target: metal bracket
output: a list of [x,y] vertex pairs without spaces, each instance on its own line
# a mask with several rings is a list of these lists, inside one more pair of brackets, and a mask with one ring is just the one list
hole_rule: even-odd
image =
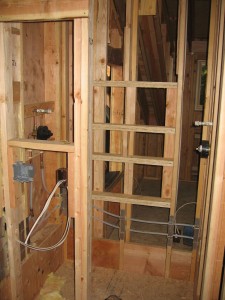
[[172,246],[173,242],[174,230],[174,216],[170,216],[169,220],[168,229],[168,240],[167,244],[168,246]]
[[120,230],[119,234],[120,240],[124,240],[125,238],[125,211],[126,210],[122,209],[120,211]]
[[213,122],[208,121],[204,122],[200,121],[195,121],[194,124],[196,127],[203,126],[213,126]]
[[197,249],[197,248],[199,241],[199,228],[200,220],[198,219],[195,220],[194,232],[193,247],[193,249]]

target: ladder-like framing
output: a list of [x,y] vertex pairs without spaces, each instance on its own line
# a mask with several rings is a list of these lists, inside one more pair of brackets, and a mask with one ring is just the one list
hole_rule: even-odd
[[[97,118],[94,110],[93,124],[92,126],[94,139],[93,142],[96,147],[92,156],[94,163],[94,182],[101,182],[101,188],[96,188],[95,183],[92,198],[99,207],[104,208],[104,202],[108,201],[120,203],[120,207],[121,215],[126,215],[126,236],[121,240],[120,234],[120,266],[122,269],[123,261],[123,244],[125,240],[129,241],[130,237],[130,223],[132,204],[136,204],[159,207],[166,207],[170,209],[170,217],[168,229],[168,237],[166,261],[165,276],[168,277],[170,272],[170,263],[172,251],[172,246],[174,230],[174,218],[175,214],[178,188],[179,168],[182,113],[182,104],[184,80],[184,74],[186,43],[187,9],[187,1],[183,0],[179,1],[179,22],[177,64],[177,82],[140,82],[136,80],[137,56],[137,38],[138,0],[127,1],[126,21],[126,25],[124,33],[124,81],[109,81],[105,80],[107,59],[106,51],[107,45],[107,31],[102,36],[101,31],[96,30],[96,45],[94,45],[94,59],[105,63],[97,66],[95,72],[103,75],[99,78],[94,76],[93,86],[94,92],[94,106],[99,108],[97,113],[101,118]],[[147,126],[135,125],[135,109],[137,92],[137,88],[157,88],[166,89],[166,107],[165,126]],[[163,167],[162,190],[161,197],[148,197],[133,195],[133,170],[134,164],[138,164],[159,166]],[[121,88],[125,88],[125,122],[123,125],[119,124],[106,124],[104,116],[105,102],[105,91],[107,87]],[[147,132],[164,134],[165,138],[164,151],[163,158],[135,156],[133,151],[135,138],[135,132]],[[104,192],[104,171],[103,164],[105,161],[124,163],[124,194],[116,194]],[[117,130],[123,133],[123,150],[121,155],[116,154],[104,153],[104,134],[105,130],[113,131]],[[97,0],[99,10],[96,13],[96,21],[100,29],[106,26],[108,8],[105,1]],[[103,230],[94,231],[94,237],[104,237],[98,232],[103,232]],[[98,221],[94,221],[98,228],[103,228],[103,224]],[[103,214],[98,210],[98,216],[103,220]],[[104,53],[99,50],[104,48]]]

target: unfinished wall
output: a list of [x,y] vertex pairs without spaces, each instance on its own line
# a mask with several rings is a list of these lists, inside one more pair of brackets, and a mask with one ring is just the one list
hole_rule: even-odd
[[194,126],[194,121],[202,121],[203,115],[203,107],[197,105],[197,99],[196,90],[198,87],[197,83],[198,67],[198,61],[206,61],[207,46],[207,42],[203,41],[197,41],[192,43],[192,53],[187,53],[186,64],[186,68],[184,88],[183,116],[182,135],[181,159],[180,174],[180,179],[188,181],[197,181],[198,177],[199,165],[199,161],[200,157],[196,149],[200,145],[201,141],[201,132],[202,128]]
[[[11,72],[7,72],[7,79],[3,85],[7,88],[3,92],[1,111],[2,115],[1,137],[5,142],[0,146],[5,165],[0,168],[7,168],[6,161],[9,160],[9,177],[4,177],[5,183],[9,184],[10,188],[14,192],[5,197],[6,204],[7,229],[13,220],[13,227],[6,238],[4,220],[1,217],[1,235],[4,235],[4,241],[1,237],[1,242],[7,250],[7,244],[5,240],[12,242],[12,234],[16,229],[19,240],[24,241],[31,227],[39,215],[49,195],[56,183],[56,169],[66,167],[66,155],[47,151],[42,154],[37,150],[21,149],[16,147],[7,149],[7,140],[13,138],[24,138],[31,141],[37,138],[37,127],[46,125],[53,133],[51,140],[62,140],[67,138],[68,131],[64,121],[67,117],[69,104],[67,103],[68,87],[65,82],[68,77],[67,44],[66,40],[68,38],[65,23],[48,22],[44,23],[2,24],[1,38],[4,42],[5,48],[1,48],[3,60]],[[9,245],[11,250],[9,255],[10,273],[17,272],[17,278],[16,285],[20,286],[20,293],[26,295],[25,299],[33,299],[44,282],[49,272],[55,271],[64,260],[63,247],[59,247],[51,252],[38,252],[30,251],[15,242]],[[51,246],[61,238],[65,215],[62,214],[61,205],[62,198],[60,194],[54,197],[49,209],[50,218],[45,218],[38,230],[32,237],[32,241],[41,246]],[[17,161],[22,161],[33,165],[35,170],[34,181],[30,183],[13,182],[12,164]],[[8,276],[7,269],[7,251],[1,248],[1,271],[5,273],[4,277]],[[35,109],[51,109],[51,114],[36,113]],[[4,205],[1,191],[1,207]],[[16,271],[14,267],[13,260],[16,260]],[[45,185],[42,179],[44,173]],[[66,43],[63,47],[63,38]],[[3,126],[7,126],[7,132]]]

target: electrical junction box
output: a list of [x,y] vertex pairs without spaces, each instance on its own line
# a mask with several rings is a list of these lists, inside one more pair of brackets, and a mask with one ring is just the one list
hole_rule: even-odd
[[29,182],[33,181],[34,175],[34,169],[33,165],[24,163],[22,161],[18,161],[13,164],[14,175],[13,179],[16,181],[21,182]]

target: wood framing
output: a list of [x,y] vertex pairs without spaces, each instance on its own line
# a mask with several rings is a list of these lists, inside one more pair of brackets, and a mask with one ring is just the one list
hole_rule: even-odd
[[[200,178],[196,211],[194,228],[193,247],[192,251],[175,250],[174,243],[176,221],[181,145],[182,121],[182,107],[185,77],[187,26],[188,0],[179,0],[177,41],[176,54],[171,54],[174,50],[166,24],[161,24],[168,18],[161,12],[163,0],[20,0],[0,0],[0,211],[0,218],[6,217],[10,277],[6,275],[0,285],[0,296],[7,289],[11,291],[10,300],[34,299],[50,271],[55,271],[68,257],[74,259],[75,277],[74,282],[76,300],[91,300],[91,277],[92,265],[188,281],[194,281],[195,299],[218,299],[224,257],[225,239],[224,221],[225,207],[225,162],[224,151],[225,129],[225,69],[224,41],[225,1],[212,1],[205,110],[204,121],[213,121],[213,126],[203,128],[202,139],[210,141],[210,156],[200,163]],[[36,253],[17,243],[25,240],[31,227],[45,204],[45,197],[55,183],[55,176],[59,168],[67,169],[68,213],[73,222],[70,228],[69,242],[50,253]],[[42,240],[34,235],[32,242],[42,245],[55,243],[61,235],[66,216],[60,213],[62,196],[56,194],[50,208],[57,207],[53,215],[42,224],[47,233]],[[138,205],[138,209],[165,210],[166,220],[155,224],[166,227],[161,232],[137,230],[134,222],[154,224],[153,220],[135,219],[133,210]],[[13,164],[20,161],[33,164],[38,173],[28,183],[14,181]],[[139,181],[146,175],[160,181],[160,190],[155,197],[143,192]],[[164,240],[162,247],[139,244],[133,242],[136,233],[162,236]],[[37,128],[45,124],[54,132],[49,140],[37,140]],[[193,74],[196,56],[189,53],[190,69]],[[114,179],[107,185],[106,175],[115,175]],[[50,114],[36,112],[37,108],[49,110]],[[195,41],[194,46],[202,51],[202,45]],[[48,168],[42,173],[45,162]],[[46,187],[43,179],[46,174]]]
[[[0,30],[1,72],[5,72],[1,77],[0,101],[1,121],[1,152],[3,156],[5,172],[4,177],[4,190],[7,221],[7,231],[9,239],[10,283],[12,294],[12,299],[23,299],[23,289],[32,297],[41,288],[35,284],[29,287],[29,292],[27,286],[31,272],[35,272],[35,268],[31,268],[28,261],[21,267],[19,245],[15,240],[18,236],[18,218],[23,219],[26,215],[18,211],[17,202],[13,200],[12,170],[13,154],[18,158],[20,152],[23,160],[23,151],[27,149],[34,150],[39,150],[68,153],[69,159],[70,188],[69,195],[69,215],[77,218],[76,233],[76,258],[75,263],[77,272],[75,281],[77,298],[82,299],[90,299],[89,293],[90,253],[90,219],[87,212],[91,212],[88,201],[89,185],[91,180],[90,155],[87,143],[90,142],[91,135],[88,129],[90,116],[88,111],[89,107],[89,96],[88,91],[89,77],[88,73],[89,53],[88,41],[89,23],[88,17],[89,1],[49,1],[45,3],[40,1],[34,3],[27,1],[17,3],[13,1],[10,3],[1,3],[1,21],[32,21],[69,19],[76,24],[75,28],[76,32],[75,38],[76,58],[80,65],[79,71],[74,65],[75,83],[75,95],[77,111],[80,106],[80,119],[76,121],[80,133],[75,132],[76,148],[73,143],[57,141],[40,141],[28,139],[23,139],[23,113],[21,85],[18,81],[22,80],[19,76],[22,63],[18,60],[22,54],[22,49],[18,47],[18,42],[12,45],[9,36],[11,32],[10,23],[1,25]],[[66,116],[64,97],[61,93],[60,87],[58,84],[56,89],[51,91],[52,85],[44,91],[37,101],[42,101],[40,108],[50,108],[58,114],[60,105]],[[47,70],[49,83],[56,80],[52,77],[59,75],[58,71],[61,66],[61,60],[66,54],[62,48],[57,49],[54,56],[49,58],[52,63],[51,69]],[[47,48],[53,50],[54,43],[60,43],[60,33],[65,34],[63,25],[52,26],[53,35],[51,40],[47,38],[47,32],[42,34],[43,26],[33,26],[41,28],[38,37],[40,41],[45,35]],[[41,267],[47,276],[48,271],[53,270],[49,255],[45,255],[45,260],[40,253],[40,261],[47,265]],[[33,103],[26,106],[26,119],[32,118],[32,112],[36,104],[34,100]],[[75,159],[78,166],[81,160],[85,163],[78,170],[83,172],[81,178],[77,172],[73,178]],[[15,24],[11,33],[20,36],[20,27]],[[60,121],[56,125],[58,132],[63,131],[65,126]],[[50,93],[54,98],[54,103],[57,107],[53,105],[52,101],[43,103],[44,99],[49,99]],[[74,194],[76,197],[77,189],[82,198],[74,203]],[[12,120],[16,120],[21,118],[19,127]],[[43,284],[44,276],[42,280],[38,279],[38,284]],[[11,90],[11,78],[15,79]],[[62,263],[58,254],[57,263]],[[11,61],[15,61],[13,67],[18,67],[12,69]],[[66,71],[65,69],[62,76],[64,81]],[[46,59],[50,52],[46,50]],[[12,60],[10,49],[13,49]],[[43,86],[40,79],[40,90]],[[54,264],[55,269],[60,265]],[[17,184],[16,194],[19,190]],[[79,120],[82,122],[79,128]],[[83,234],[86,227],[86,235]],[[72,188],[76,186],[76,191]],[[34,281],[36,276],[32,276]],[[41,54],[42,49],[38,50]],[[37,88],[34,84],[33,89]]]
[[[223,2],[216,3],[212,2],[211,7],[210,40],[208,55],[208,73],[206,91],[206,101],[204,113],[204,121],[213,120],[213,127],[203,127],[202,138],[210,141],[211,146],[210,155],[207,160],[201,160],[200,167],[200,177],[197,202],[196,219],[201,218],[200,235],[202,241],[198,248],[193,253],[192,259],[193,269],[195,269],[195,297],[204,297],[207,299],[215,299],[219,297],[219,293],[222,270],[223,263],[224,241],[224,232],[222,220],[224,211],[223,208],[223,179],[224,173],[222,159],[220,152],[223,142],[222,132],[219,128],[223,128],[222,122],[224,117],[221,110],[224,104],[222,96],[224,92],[224,73],[222,61],[224,61],[223,49],[224,43],[224,11],[225,7]],[[209,233],[210,240],[206,241]]]
[[88,85],[89,81],[88,70],[89,59],[88,40],[88,19],[74,20],[74,55],[75,59],[74,70],[74,91],[75,105],[74,109],[75,119],[75,133],[74,137],[75,145],[74,168],[75,172],[74,185],[74,195],[75,207],[74,216],[76,221],[75,232],[75,268],[76,272],[75,277],[75,287],[76,299],[90,299],[90,267],[91,235],[91,204],[89,194],[91,175],[91,167],[89,158],[90,154],[90,148],[89,120],[90,116],[89,109],[89,100]]
[[[98,0],[94,2],[94,17],[95,17],[93,21],[95,26],[94,38],[93,61],[94,65],[93,72],[93,79],[102,81],[106,80],[107,72],[106,74],[107,60],[107,49],[108,27],[108,21],[107,17],[108,11],[108,1]],[[93,112],[93,122],[97,122],[104,123],[106,114],[106,91],[104,87],[94,87]],[[103,161],[99,162],[94,162],[93,171],[93,191],[104,191],[105,171],[105,165]],[[105,152],[105,132],[102,130],[95,130],[93,138],[94,144],[93,142],[94,151],[102,153]],[[103,237],[103,225],[99,222],[94,222],[94,226],[93,231],[95,236],[100,238]],[[103,215],[99,212],[95,212],[95,217],[99,218],[103,220]],[[103,208],[103,203],[96,201],[96,206]]]
[[77,0],[63,1],[59,0],[41,1],[36,1],[35,4],[32,0],[26,1],[21,1],[17,2],[13,1],[1,2],[0,7],[1,12],[0,21],[33,21],[52,20],[56,20],[77,18],[88,17],[88,0]]

